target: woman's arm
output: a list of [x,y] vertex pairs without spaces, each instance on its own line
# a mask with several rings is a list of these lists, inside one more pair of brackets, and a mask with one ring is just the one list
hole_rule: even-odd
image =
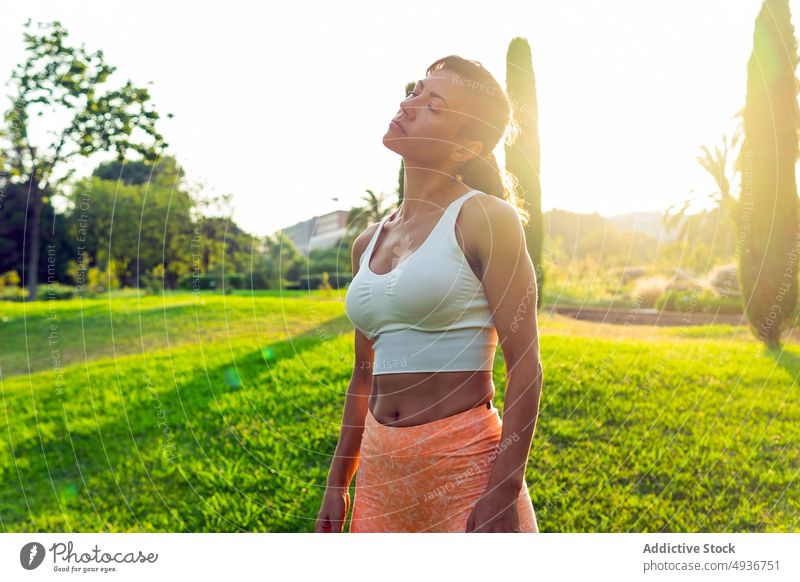
[[[355,362],[345,401],[340,435],[328,475],[327,486],[337,488],[348,488],[356,471],[358,464],[360,447],[372,384],[372,368],[374,356],[373,343],[359,329],[355,329],[354,340]],[[374,224],[361,233],[353,242],[351,254],[351,271],[354,278],[358,272],[361,257],[378,226]]]
[[324,533],[341,533],[350,508],[349,487],[359,463],[360,449],[371,386],[371,366],[367,367],[358,365],[362,360],[360,354],[371,354],[372,350],[369,342],[360,331],[356,329],[356,364],[346,395],[340,435],[327,478],[326,488],[314,531]]
[[[522,485],[539,411],[540,397],[543,385],[543,371],[540,359],[536,311],[537,295],[536,276],[527,248],[522,224],[514,206],[500,199],[484,197],[482,210],[470,214],[470,220],[478,223],[467,225],[471,232],[486,234],[470,237],[482,267],[482,283],[491,309],[507,368],[507,387],[502,420],[502,432],[485,497],[486,517],[499,511],[499,515],[484,531],[511,531],[517,526],[516,501]],[[482,526],[479,518],[476,527]]]
[[327,479],[327,488],[348,488],[357,469],[359,458],[359,453],[372,383],[371,361],[373,353],[371,343],[360,330],[355,330],[355,344],[356,362],[346,395],[339,438]]
[[[353,371],[346,395],[339,438],[327,478],[326,489],[315,527],[315,532],[341,532],[350,507],[349,487],[358,466],[360,448],[372,385],[372,369],[374,354],[372,343],[360,330],[356,329],[354,342],[355,362]],[[353,244],[352,259],[352,267],[353,277],[357,273],[361,256],[376,226],[372,226],[360,235]]]

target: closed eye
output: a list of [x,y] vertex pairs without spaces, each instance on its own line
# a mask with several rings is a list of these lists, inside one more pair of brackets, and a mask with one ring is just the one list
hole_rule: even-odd
[[[407,99],[412,96],[416,96],[417,94],[413,92],[408,92],[406,96],[406,100]],[[429,104],[428,107],[428,109],[437,114],[438,114],[438,111],[435,109]]]

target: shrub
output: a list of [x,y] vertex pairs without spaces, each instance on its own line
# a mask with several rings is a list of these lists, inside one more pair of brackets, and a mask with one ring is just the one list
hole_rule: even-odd
[[105,269],[95,266],[80,272],[75,271],[77,275],[76,280],[79,282],[76,288],[78,296],[92,296],[106,293],[111,289],[119,289],[121,286],[118,274],[119,269],[116,261],[111,260]]
[[646,307],[653,307],[657,299],[665,293],[669,284],[667,280],[662,276],[655,276],[637,280],[636,284],[633,291],[633,297],[638,300],[641,306]]
[[330,277],[328,272],[322,272],[322,279],[318,288],[327,291],[332,291],[333,289],[330,282]]
[[[333,289],[340,289],[347,285],[352,279],[352,275],[345,273],[334,273],[330,274],[326,273],[301,276],[299,283],[299,288],[305,290],[313,290],[320,289],[323,285],[327,284]],[[327,280],[324,278],[327,274]]]
[[265,271],[252,271],[244,274],[244,289],[253,290],[263,290],[270,289],[271,287],[268,275]]
[[161,294],[164,290],[164,282],[163,278],[151,273],[141,276],[140,282],[144,289],[150,294]]
[[189,274],[181,276],[178,280],[178,288],[188,290],[221,290],[224,288],[227,293],[230,290],[244,288],[244,275],[237,273],[230,273],[223,275],[210,275],[206,274],[198,275]]
[[647,274],[648,268],[644,266],[627,266],[623,267],[620,267],[609,269],[608,273],[610,276],[619,278],[620,283],[624,284],[643,277]]
[[21,280],[16,270],[11,270],[1,275],[0,276],[0,289],[3,289],[6,285],[14,287],[20,285]]
[[161,294],[165,289],[165,270],[163,264],[160,263],[152,269],[140,277],[140,283],[149,294]]
[[0,300],[15,301],[22,301],[26,299],[29,295],[29,291],[25,288],[14,286],[8,286],[0,289]]
[[59,300],[70,299],[77,295],[77,291],[75,287],[60,284],[56,283],[57,284],[45,284],[37,285],[37,293],[36,298],[39,300]]
[[709,273],[708,282],[720,295],[740,295],[739,281],[738,279],[737,266],[734,262],[730,264],[722,265],[716,267]]
[[658,298],[655,305],[657,309],[671,311],[703,313],[742,314],[742,309],[739,298],[719,296],[708,290],[699,291],[695,289],[688,290],[672,289]]

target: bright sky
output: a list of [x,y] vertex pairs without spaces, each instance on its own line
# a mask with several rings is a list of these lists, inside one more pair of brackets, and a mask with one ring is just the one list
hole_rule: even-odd
[[[675,0],[668,2],[625,0],[526,3],[503,0],[487,2],[407,0],[401,3],[349,2],[305,2],[264,5],[234,1],[189,4],[142,0],[112,10],[108,1],[11,2],[0,19],[0,78],[5,82],[22,56],[23,20],[61,20],[74,44],[84,43],[91,52],[102,48],[107,62],[118,68],[112,79],[150,85],[157,110],[176,114],[173,120],[164,119],[160,129],[192,180],[205,182],[209,191],[234,194],[235,218],[248,231],[263,235],[313,216],[358,204],[366,189],[394,193],[400,159],[380,143],[391,118],[397,113],[405,82],[425,77],[426,66],[441,56],[456,54],[482,62],[504,86],[507,43],[515,36],[525,36],[531,45],[539,102],[543,207],[608,214],[665,208],[692,192],[706,193],[714,186],[695,160],[701,144],[718,144],[731,116],[744,104],[747,61],[760,0]],[[800,32],[800,0],[790,1],[795,30]],[[85,175],[100,160],[80,165]]]

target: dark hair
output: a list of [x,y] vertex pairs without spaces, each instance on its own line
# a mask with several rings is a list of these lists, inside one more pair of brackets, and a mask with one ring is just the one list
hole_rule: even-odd
[[465,59],[455,55],[450,55],[437,60],[428,67],[427,76],[438,70],[445,69],[457,73],[460,78],[456,81],[466,88],[472,90],[475,97],[476,110],[464,128],[463,133],[481,142],[483,146],[481,154],[464,163],[456,173],[461,175],[461,181],[471,187],[509,202],[517,211],[524,225],[529,222],[530,216],[523,206],[517,191],[518,182],[512,174],[499,167],[494,151],[499,141],[510,144],[517,133],[517,128],[513,119],[511,102],[502,87],[488,70],[478,61]]

